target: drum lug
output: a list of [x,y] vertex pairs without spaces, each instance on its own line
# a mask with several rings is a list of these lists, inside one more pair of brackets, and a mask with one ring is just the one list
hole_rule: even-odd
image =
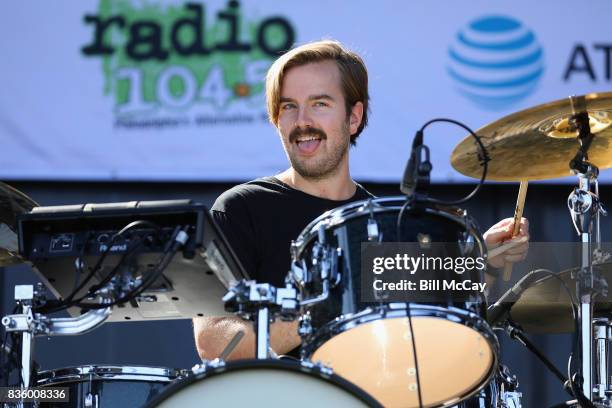
[[88,393],[85,398],[84,405],[84,407],[89,408],[98,408],[99,406],[99,399],[97,393],[95,396],[90,393]]
[[463,236],[458,240],[458,244],[463,256],[466,256],[472,253],[474,249],[475,242],[474,237],[469,233],[471,232],[467,231],[462,234]]
[[308,371],[318,370],[323,376],[330,377],[333,375],[333,370],[331,367],[327,366],[320,362],[313,363],[310,359],[304,359],[300,361],[300,365],[305,369]]
[[369,218],[367,223],[367,227],[368,241],[371,242],[380,242],[381,240],[378,224],[374,218]]
[[315,363],[315,367],[317,367],[322,375],[327,377],[331,377],[333,374],[333,370],[331,367],[324,365],[320,362],[316,362],[318,363]]
[[304,261],[302,259],[302,263],[300,266],[296,260],[291,263],[291,269],[290,274],[287,278],[285,282],[289,284],[295,284],[300,287],[304,287],[306,283],[310,282],[310,278],[307,267]]
[[332,287],[333,287],[339,284],[341,280],[340,265],[340,261],[342,257],[342,248],[336,248],[335,250],[331,249],[332,254],[331,257],[331,271]]
[[226,365],[225,361],[218,358],[213,360],[205,360],[200,364],[194,365],[191,370],[194,375],[203,374],[209,370],[222,368]]
[[300,337],[305,338],[311,335],[312,334],[312,330],[311,317],[309,313],[303,315],[300,319],[298,329],[298,333]]
[[382,237],[380,234],[379,226],[374,217],[374,204],[372,199],[369,199],[366,204],[365,207],[366,210],[369,211],[370,215],[367,222],[367,226],[368,242],[382,242]]

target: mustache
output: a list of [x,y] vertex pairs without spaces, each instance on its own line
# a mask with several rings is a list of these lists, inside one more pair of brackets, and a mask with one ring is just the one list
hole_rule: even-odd
[[292,143],[296,141],[298,137],[303,136],[318,136],[322,141],[327,139],[326,133],[322,129],[309,127],[305,128],[301,128],[297,127],[297,128],[293,129],[289,135],[289,141]]

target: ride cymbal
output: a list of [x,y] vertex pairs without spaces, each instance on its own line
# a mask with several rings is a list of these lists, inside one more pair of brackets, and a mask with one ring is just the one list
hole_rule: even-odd
[[[489,156],[487,179],[498,181],[538,180],[563,177],[571,175],[569,164],[579,150],[580,145],[577,131],[568,119],[573,116],[570,98],[541,105],[512,114],[487,125],[476,131],[486,149]],[[601,169],[612,167],[612,92],[587,94],[583,97],[589,117],[591,133],[595,136],[588,151],[588,161]],[[451,156],[451,164],[459,172],[469,177],[480,178],[482,173],[478,147],[473,138],[469,135],[456,146]]]

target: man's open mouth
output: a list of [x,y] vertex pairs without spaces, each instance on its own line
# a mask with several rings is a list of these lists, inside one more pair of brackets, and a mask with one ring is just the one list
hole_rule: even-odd
[[296,139],[296,143],[300,152],[308,154],[313,153],[317,149],[321,142],[321,138],[318,136],[307,135],[309,136],[301,136]]

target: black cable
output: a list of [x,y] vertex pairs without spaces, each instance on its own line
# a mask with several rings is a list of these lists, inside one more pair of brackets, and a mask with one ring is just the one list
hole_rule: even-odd
[[[544,354],[535,344],[530,341],[522,330],[516,327],[514,323],[510,323],[506,330],[508,335],[513,339],[517,340],[521,343],[530,351],[537,356],[540,360],[561,382],[561,383],[565,385],[568,379]],[[573,397],[575,395],[569,394]]]
[[[574,298],[566,282],[557,274],[552,271],[545,269],[539,269],[534,271],[535,272],[546,274],[558,280],[562,285],[569,298],[574,322],[574,330],[573,343],[572,347],[573,351],[570,355],[567,368],[568,374],[568,378],[567,382],[573,395],[584,408],[589,408],[594,407],[593,403],[584,395],[581,389],[577,388],[572,370],[573,355],[578,349],[579,330],[578,313],[577,301]],[[541,279],[533,283],[534,286],[541,281]]]
[[158,279],[183,244],[176,240],[177,237],[180,232],[186,232],[188,227],[181,228],[177,227],[174,232],[170,241],[156,266],[150,271],[140,285],[139,285],[120,298],[113,301],[113,302],[102,304],[80,303],[77,305],[85,309],[91,310],[96,309],[103,309],[124,303],[140,295]]
[[36,312],[47,314],[60,311],[76,305],[92,294],[89,293],[76,300],[74,298],[80,290],[82,290],[93,277],[100,269],[103,263],[117,239],[130,230],[139,226],[149,226],[158,232],[162,229],[156,224],[146,220],[137,220],[128,224],[118,232],[112,236],[106,247],[105,251],[101,254],[93,268],[92,267],[87,277],[74,289],[72,293],[63,300],[56,302],[50,302],[46,305],[36,309]]
[[415,203],[417,201],[421,201],[427,203],[450,206],[462,204],[470,200],[479,192],[483,185],[487,175],[488,169],[488,163],[490,160],[486,149],[482,143],[479,136],[470,128],[466,125],[456,120],[445,118],[435,118],[425,123],[421,128],[419,132],[424,133],[424,130],[430,125],[437,122],[445,122],[457,125],[467,131],[476,141],[479,147],[480,151],[479,159],[483,168],[482,176],[475,188],[465,197],[461,199],[452,201],[445,201],[422,196],[417,197],[417,194],[413,194],[409,196],[407,201],[402,207],[399,214],[396,226],[397,230],[397,237],[398,241],[401,241],[401,225],[403,220],[403,216],[408,206]]
[[399,212],[396,224],[396,238],[398,242],[402,242],[402,238],[401,229],[404,213],[408,207],[408,206],[413,204],[413,200],[409,198],[404,204]]
[[416,344],[415,333],[413,329],[411,311],[410,303],[407,303],[408,320],[409,324],[413,355],[414,355],[415,370],[415,374],[417,386],[417,391],[419,406],[419,408],[423,408],[424,407],[422,399],[421,387],[417,353]]
[[103,309],[124,303],[139,296],[143,292],[160,277],[162,273],[169,263],[176,252],[175,251],[164,256],[153,270],[153,271],[149,273],[148,278],[139,285],[120,298],[108,303],[102,304],[94,303],[96,304],[82,303],[77,304],[82,308],[88,310],[99,309]]
[[470,200],[478,193],[485,181],[488,170],[488,163],[490,160],[486,149],[482,143],[479,136],[470,128],[466,125],[456,120],[447,118],[436,118],[427,122],[421,127],[420,132],[423,132],[430,125],[434,123],[441,122],[451,123],[460,127],[467,131],[475,140],[478,145],[480,151],[479,160],[483,169],[481,178],[478,183],[472,191],[472,192],[462,199],[451,201],[447,201],[425,197],[423,199],[424,201],[436,204],[445,205],[449,206],[462,204]]
[[130,247],[122,256],[119,261],[115,266],[98,284],[94,285],[90,288],[86,294],[75,300],[75,304],[81,302],[87,298],[93,295],[100,289],[110,282],[124,262],[133,255],[135,251],[141,247],[143,243],[142,240],[138,240],[138,241]]

